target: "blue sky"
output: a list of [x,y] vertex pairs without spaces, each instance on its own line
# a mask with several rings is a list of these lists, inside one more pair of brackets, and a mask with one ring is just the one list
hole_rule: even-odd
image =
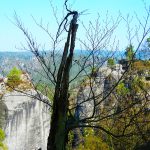
[[[24,36],[17,27],[13,25],[9,19],[13,20],[14,11],[20,16],[22,21],[29,31],[32,31],[33,35],[36,37],[37,41],[42,43],[45,44],[49,42],[48,37],[45,36],[39,29],[35,24],[31,16],[32,15],[38,21],[42,19],[44,24],[45,24],[49,23],[52,34],[55,35],[56,27],[55,20],[53,16],[52,9],[50,5],[49,0],[1,0],[0,3],[0,51],[16,51],[16,47],[19,48],[21,44],[25,44],[25,40]],[[113,16],[115,18],[118,14],[119,10],[125,17],[128,14],[133,15],[135,11],[139,16],[141,18],[145,15],[144,6],[142,0],[69,0],[69,2],[73,9],[80,11],[87,9],[87,15],[81,16],[80,20],[86,20],[86,22],[97,17],[97,13],[98,13],[103,17],[104,17],[108,9],[109,14]],[[63,4],[64,0],[52,0],[54,7],[58,9],[58,14],[57,12],[58,18],[62,19],[63,9]],[[118,30],[118,39],[121,39],[125,31],[124,32],[121,28],[119,29]],[[81,26],[78,35],[79,33],[79,36],[83,37],[82,31],[82,27]],[[125,47],[126,42],[120,42],[121,46],[121,48]],[[147,4],[147,6],[150,5],[150,1],[148,0],[144,0]],[[124,37],[122,41],[126,40],[124,39]]]

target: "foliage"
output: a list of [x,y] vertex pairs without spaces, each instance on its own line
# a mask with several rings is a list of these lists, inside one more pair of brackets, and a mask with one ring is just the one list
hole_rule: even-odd
[[148,39],[147,37],[147,42],[149,42],[150,44],[150,36]]
[[[150,140],[149,136],[150,122],[150,118],[149,120],[150,115],[149,111],[145,112],[145,107],[143,107],[140,105],[137,105],[133,106],[129,109],[124,111],[120,114],[115,115],[112,117],[99,122],[100,126],[104,127],[106,129],[115,135],[119,136],[118,137],[118,138],[115,137],[106,133],[99,131],[97,132],[98,137],[102,138],[103,141],[109,145],[109,148],[115,150],[132,150],[136,147],[143,144],[148,141]],[[123,99],[121,102],[121,108],[123,111],[123,107],[126,107],[132,103],[132,99],[131,101]],[[122,104],[123,100],[124,101],[126,102]]]
[[68,150],[72,150],[72,143],[74,136],[73,130],[72,132],[71,130],[68,135],[68,142],[66,148]]
[[91,70],[91,77],[96,77],[98,72],[98,68],[97,67],[93,67]]
[[1,128],[0,130],[0,142],[2,142],[5,138],[5,134]]
[[149,38],[148,37],[146,41],[148,45],[149,48],[150,46],[150,37]]
[[125,56],[126,55],[127,60],[133,60],[134,58],[134,52],[133,47],[134,46],[130,45],[126,48]]
[[0,149],[5,150],[7,150],[7,148],[5,144],[3,142],[5,139],[5,134],[3,130],[1,128],[0,131]]
[[135,70],[140,71],[145,71],[150,70],[150,61],[143,61],[137,60],[139,61],[135,61],[133,64]]
[[129,89],[125,87],[125,85],[122,81],[121,84],[120,82],[116,88],[117,94],[121,96],[124,96],[128,94],[129,93]]
[[132,80],[131,85],[132,87],[136,93],[139,93],[141,91],[141,87],[144,87],[145,83],[143,82],[141,78],[137,77],[136,77]]
[[89,129],[85,128],[84,133],[84,138],[83,136],[84,143],[81,143],[77,149],[78,150],[109,150],[109,147],[106,142],[103,141],[102,138],[96,135],[93,129]]
[[[145,79],[138,76],[132,76],[132,78],[131,78],[128,73],[128,76],[124,82],[122,81],[116,88],[116,96],[120,96],[117,102],[117,104],[118,108],[115,115],[111,118],[107,118],[107,119],[100,122],[101,126],[102,126],[106,129],[108,129],[114,134],[119,136],[120,134],[120,138],[116,138],[112,137],[112,142],[114,146],[114,149],[119,150],[125,149],[129,150],[133,150],[136,147],[145,143],[150,140],[149,136],[150,124],[150,118],[149,120],[150,115],[149,106],[149,102],[146,97],[147,93],[147,89],[150,89],[150,84],[144,80]],[[128,87],[125,86],[125,83],[130,85]]]
[[[119,135],[119,134],[124,133],[124,134],[128,134],[131,136],[124,136],[117,140],[118,139],[113,138],[114,145],[116,145],[115,148],[116,149],[125,149],[132,150],[138,145],[144,144],[145,142],[150,140],[149,137],[149,133],[148,133],[150,126],[149,119],[150,115],[145,115],[144,111],[140,109],[135,107],[127,111],[120,117],[116,118],[116,120],[113,127],[113,132]],[[119,132],[118,130],[119,128]]]
[[112,68],[115,64],[115,60],[113,58],[109,58],[107,61],[107,66],[111,67]]
[[22,72],[22,71],[15,67],[8,73],[7,77],[8,79],[7,83],[8,85],[9,86],[13,88],[16,87],[20,84],[21,80],[21,77],[20,79]]

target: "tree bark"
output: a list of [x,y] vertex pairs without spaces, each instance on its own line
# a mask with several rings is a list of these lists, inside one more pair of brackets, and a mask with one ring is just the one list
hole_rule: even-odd
[[68,136],[67,122],[68,116],[67,114],[68,110],[68,103],[69,105],[68,99],[69,81],[69,77],[70,69],[72,64],[73,54],[75,46],[76,32],[77,32],[78,24],[76,24],[77,20],[77,19],[74,15],[77,15],[73,13],[73,18],[71,21],[68,34],[66,43],[65,44],[64,50],[60,66],[58,71],[57,80],[53,102],[53,110],[51,120],[51,124],[50,131],[48,139],[47,150],[65,150],[66,145]]

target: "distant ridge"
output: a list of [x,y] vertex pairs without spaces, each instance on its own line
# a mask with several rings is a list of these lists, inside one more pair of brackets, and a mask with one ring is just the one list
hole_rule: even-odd
[[[94,52],[99,54],[97,55],[100,55],[102,57],[112,57],[117,59],[117,60],[125,58],[125,50],[121,50],[121,51],[119,50],[115,51],[105,50],[102,50]],[[17,57],[24,56],[31,57],[35,55],[32,52],[28,51],[0,51],[0,58],[5,57]],[[76,49],[74,52],[74,53],[76,56],[81,55],[85,55],[85,56],[89,55],[91,51],[89,50],[84,50]],[[139,51],[139,52],[136,53],[136,58],[139,59],[146,60],[146,59],[148,60],[149,59],[147,54],[147,57],[144,52]],[[50,53],[48,52],[51,52],[46,50],[45,52]],[[42,51],[41,52],[42,54]],[[61,54],[61,51],[60,52]]]

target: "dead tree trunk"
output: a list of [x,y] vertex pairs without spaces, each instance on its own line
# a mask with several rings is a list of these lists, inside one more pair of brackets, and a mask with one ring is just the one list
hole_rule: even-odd
[[62,57],[61,63],[59,67],[57,78],[53,102],[53,110],[51,120],[51,124],[50,131],[48,139],[47,150],[64,150],[66,146],[68,134],[67,123],[68,102],[68,98],[69,82],[69,75],[72,62],[75,45],[76,34],[78,26],[77,22],[78,12],[74,11],[75,12],[69,12],[67,16],[72,15],[73,17],[70,23],[69,32],[68,30],[67,40],[64,47],[64,51]]

